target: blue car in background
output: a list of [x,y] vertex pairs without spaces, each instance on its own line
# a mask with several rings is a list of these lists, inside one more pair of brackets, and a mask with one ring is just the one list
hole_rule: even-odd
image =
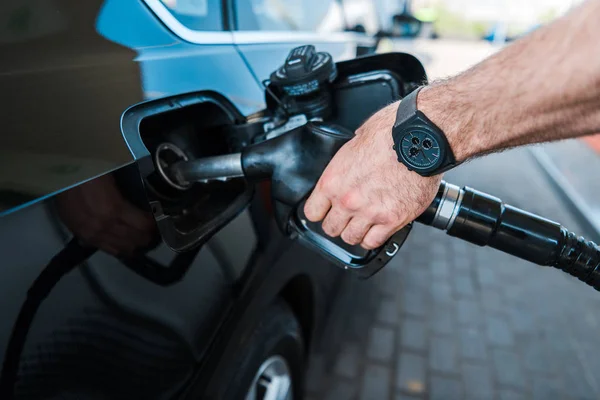
[[[3,362],[0,389],[1,399],[148,399],[185,398],[252,399],[300,399],[309,350],[317,344],[341,274],[320,257],[281,235],[274,224],[266,185],[249,188],[233,183],[179,201],[180,206],[165,210],[149,209],[137,166],[122,136],[123,113],[137,104],[183,94],[211,90],[232,100],[238,112],[220,109],[213,104],[177,104],[175,111],[146,118],[137,127],[151,149],[167,137],[173,143],[193,140],[206,156],[235,145],[212,131],[224,118],[253,119],[265,106],[263,81],[282,63],[291,48],[309,43],[333,55],[336,62],[374,51],[374,39],[347,28],[343,2],[331,0],[290,1],[238,0],[57,0],[37,1],[7,0],[0,7],[0,88],[4,96],[1,113],[0,160],[0,358]],[[149,179],[145,186],[166,204],[178,196]],[[168,222],[178,251],[165,244],[158,228]],[[373,26],[353,14],[352,26]],[[201,238],[203,246],[191,246]]]

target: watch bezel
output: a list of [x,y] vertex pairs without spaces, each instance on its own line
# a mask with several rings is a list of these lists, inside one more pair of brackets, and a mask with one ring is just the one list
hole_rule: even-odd
[[[451,150],[445,134],[420,111],[417,110],[414,114],[401,124],[393,127],[392,132],[394,147],[399,161],[410,170],[418,173],[424,176],[432,176],[443,172],[451,168],[455,165],[454,157],[450,154]],[[411,131],[422,130],[433,136],[440,146],[440,155],[436,161],[430,167],[422,167],[415,165],[405,157],[401,147],[401,140]]]

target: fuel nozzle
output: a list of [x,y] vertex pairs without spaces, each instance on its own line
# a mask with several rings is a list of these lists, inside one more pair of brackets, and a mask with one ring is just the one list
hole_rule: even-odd
[[274,138],[245,148],[241,153],[237,153],[178,162],[171,167],[169,175],[177,181],[178,186],[187,186],[192,183],[241,177],[249,181],[272,180],[273,199],[289,205],[294,205],[307,196],[314,186],[328,163],[342,145],[353,137],[352,132],[338,126],[316,122],[311,122]]
[[378,249],[367,251],[357,246],[349,246],[337,239],[328,237],[322,230],[320,224],[308,222],[302,213],[304,202],[316,184],[326,166],[340,148],[354,136],[352,132],[339,126],[317,122],[311,122],[272,139],[247,147],[240,153],[179,162],[171,167],[169,174],[177,180],[179,185],[189,185],[194,182],[203,182],[243,176],[248,181],[270,180],[276,222],[284,234],[299,240],[343,268],[352,269],[362,278],[369,277],[384,266],[398,251],[410,231],[410,225],[395,234],[385,245]]

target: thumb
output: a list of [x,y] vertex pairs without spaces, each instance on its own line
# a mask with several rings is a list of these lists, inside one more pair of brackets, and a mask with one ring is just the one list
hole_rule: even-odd
[[331,203],[328,197],[324,195],[322,191],[316,188],[309,197],[305,204],[304,209],[304,213],[309,220],[313,222],[317,222],[324,219],[326,215],[331,207]]

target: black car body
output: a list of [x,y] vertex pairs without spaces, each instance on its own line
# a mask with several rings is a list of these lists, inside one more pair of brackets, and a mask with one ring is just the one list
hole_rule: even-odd
[[[0,359],[4,359],[3,390],[13,384],[16,399],[231,398],[230,388],[256,374],[256,365],[246,365],[242,354],[256,350],[252,336],[276,302],[299,323],[305,354],[316,339],[341,272],[316,255],[282,236],[273,222],[268,203],[268,187],[258,186],[249,193],[248,204],[214,229],[205,245],[177,253],[163,243],[141,187],[141,180],[130,149],[122,138],[121,121],[125,111],[136,104],[189,92],[215,90],[231,100],[243,116],[251,115],[265,107],[262,82],[283,60],[291,47],[311,42],[337,59],[352,58],[370,48],[371,42],[363,35],[343,31],[342,7],[335,1],[281,3],[288,20],[261,8],[261,2],[230,1],[106,0],[77,1],[71,0],[23,1],[10,0],[1,6],[3,26],[0,30],[0,86],[3,94],[0,157],[0,305]],[[14,332],[15,321],[34,282],[56,254],[61,253],[73,235],[83,239],[79,251],[100,235],[110,234],[134,208],[137,216],[152,221],[144,234],[151,238],[136,255],[125,260],[100,250],[59,280],[47,297],[29,293],[40,304],[26,331]],[[202,130],[203,122],[212,120],[214,110],[200,107],[185,115],[153,121],[140,128],[152,135],[177,135],[180,130]],[[165,283],[144,277],[145,269],[159,269],[182,264],[187,273]],[[200,209],[194,219],[180,221],[179,229],[189,233],[201,228],[208,209]],[[233,187],[234,196],[209,200],[210,213],[217,214],[242,194]],[[8,345],[19,341],[10,335],[26,338],[22,352]],[[223,144],[207,141],[207,151]],[[67,257],[58,264],[73,261]]]

